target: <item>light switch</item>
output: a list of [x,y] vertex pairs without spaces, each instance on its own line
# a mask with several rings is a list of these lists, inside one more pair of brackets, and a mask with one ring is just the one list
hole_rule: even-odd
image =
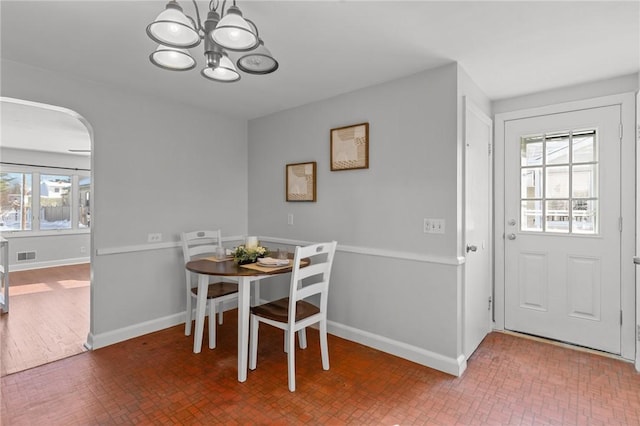
[[445,219],[428,218],[424,218],[423,227],[423,233],[444,234],[445,232]]

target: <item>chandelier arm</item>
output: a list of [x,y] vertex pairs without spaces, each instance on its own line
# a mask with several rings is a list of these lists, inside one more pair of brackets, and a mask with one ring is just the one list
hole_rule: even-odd
[[204,32],[204,29],[202,28],[200,16],[199,11],[199,9],[195,0],[192,0],[196,13],[197,22],[194,22],[193,18],[189,17],[191,16],[185,15],[189,19],[190,19],[194,26],[198,32],[198,33],[203,32]]

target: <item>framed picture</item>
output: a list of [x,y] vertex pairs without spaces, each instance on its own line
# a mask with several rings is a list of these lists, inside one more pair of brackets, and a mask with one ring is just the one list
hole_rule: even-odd
[[316,202],[316,162],[308,162],[304,163],[286,164],[286,201],[307,201]]
[[369,123],[362,123],[354,125],[332,129],[330,133],[331,147],[331,171],[358,169],[367,169],[369,166]]

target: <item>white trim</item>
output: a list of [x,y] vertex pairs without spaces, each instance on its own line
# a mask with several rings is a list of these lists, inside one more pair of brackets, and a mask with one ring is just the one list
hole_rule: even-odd
[[62,266],[74,265],[79,264],[90,263],[90,257],[82,257],[80,258],[62,259],[50,261],[23,263],[24,262],[19,263],[11,264],[9,268],[11,272],[37,269],[53,267]]
[[[401,342],[390,339],[361,330],[330,321],[327,321],[330,334],[385,352],[458,377],[466,370],[467,364],[466,360],[462,354],[457,358],[452,358]],[[179,325],[185,323],[185,312],[175,314],[157,319],[144,322],[99,334],[88,334],[87,341],[84,346],[89,350],[94,350],[131,339]]]
[[343,246],[338,245],[337,251],[354,253],[358,254],[391,258],[438,264],[452,265],[457,266],[464,264],[466,260],[464,256],[451,257],[434,256],[408,252],[395,251],[371,248],[352,246]]
[[411,345],[341,324],[330,321],[327,321],[328,331],[334,335],[399,357],[458,377],[466,370],[467,364],[465,357],[461,355],[456,358],[449,357]]
[[96,249],[96,256],[99,256],[137,252],[149,251],[181,247],[181,244],[178,242],[166,242],[162,243],[158,243],[146,244],[134,245],[115,247],[100,249]]
[[[457,266],[465,263],[465,256],[453,257],[435,256],[418,253],[406,252],[357,246],[351,246],[338,244],[336,251],[375,256],[430,263],[452,265]],[[313,242],[271,237],[259,236],[260,241],[291,245],[307,245],[315,243]]]
[[[171,242],[154,243],[124,246],[96,249],[96,255],[99,256],[119,254],[157,250],[173,248],[180,248],[182,247],[180,242],[171,241]],[[221,241],[225,242],[242,240],[245,238],[241,236],[233,236],[231,237],[223,237]]]
[[140,323],[114,330],[103,333],[95,334],[89,333],[87,337],[87,341],[84,346],[89,350],[93,350],[134,338],[185,323],[185,313],[181,312],[176,314]]
[[502,113],[495,115],[495,123],[508,121],[537,116],[551,115],[565,112],[616,105],[620,105],[630,100],[630,97],[635,97],[633,92],[625,93],[607,96],[584,100],[575,101],[545,106]]
[[[631,92],[589,99],[496,114],[495,118],[494,183],[494,194],[495,283],[495,329],[504,331],[504,291],[505,281],[504,266],[505,244],[504,240],[505,226],[504,208],[505,204],[505,176],[504,172],[505,160],[505,134],[504,130],[506,122],[524,118],[616,105],[621,105],[621,119],[624,126],[621,150],[622,156],[621,173],[622,199],[621,214],[624,219],[624,231],[621,235],[621,308],[623,312],[623,320],[621,344],[621,356],[626,359],[634,359],[636,354],[635,322],[637,306],[635,306],[635,287],[633,258],[635,241],[630,241],[635,236],[635,197],[625,197],[626,194],[635,193],[635,176],[637,165],[635,161],[635,136],[634,132],[635,114],[635,93]],[[640,366],[636,365],[636,369],[640,370]]]
[[[636,145],[636,189],[635,187],[636,203],[635,222],[637,230],[640,225],[640,173],[638,173],[638,168],[640,164],[640,91],[638,91],[635,96],[636,104],[636,127],[635,131]],[[638,333],[640,333],[640,305],[640,275],[638,272],[640,269],[640,265],[635,265],[636,273],[635,281],[636,287],[636,298],[635,302],[636,314],[635,320],[636,344],[635,366],[636,371],[640,372],[640,339]],[[636,243],[635,256],[640,256],[640,234],[636,231]]]
[[[415,261],[429,263],[450,265],[457,266],[464,264],[466,260],[464,256],[454,257],[433,256],[417,253],[396,251],[356,246],[352,246],[338,245],[337,251],[366,255]],[[99,256],[119,254],[175,248],[181,248],[180,242],[162,242],[164,243],[145,244],[115,247],[96,249],[96,255]],[[272,237],[265,237],[258,237],[261,242],[265,242],[288,245],[306,245],[313,244],[313,242]],[[223,237],[223,242],[236,241],[244,241],[244,236]]]
[[23,230],[5,230],[1,232],[3,236],[8,239],[31,238],[40,238],[64,236],[89,235],[92,231],[88,228],[84,228],[80,229],[64,229],[39,231]]

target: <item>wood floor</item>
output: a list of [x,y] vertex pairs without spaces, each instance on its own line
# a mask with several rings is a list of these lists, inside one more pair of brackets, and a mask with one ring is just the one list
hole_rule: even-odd
[[257,369],[249,372],[246,383],[237,383],[237,330],[236,311],[230,311],[218,330],[217,349],[192,353],[192,337],[184,336],[184,326],[178,326],[0,378],[2,417],[6,425],[210,425],[214,424],[343,425],[636,425],[640,424],[640,376],[631,363],[497,332],[488,335],[469,361],[467,371],[459,378],[329,335],[330,371],[321,368],[317,330],[309,330],[307,350],[296,349],[297,391],[291,394],[287,387],[287,363],[282,344],[282,331],[266,326],[260,327]]
[[86,264],[10,272],[10,284],[9,313],[0,316],[0,377],[80,353],[85,351],[84,345],[89,329],[90,264]]

